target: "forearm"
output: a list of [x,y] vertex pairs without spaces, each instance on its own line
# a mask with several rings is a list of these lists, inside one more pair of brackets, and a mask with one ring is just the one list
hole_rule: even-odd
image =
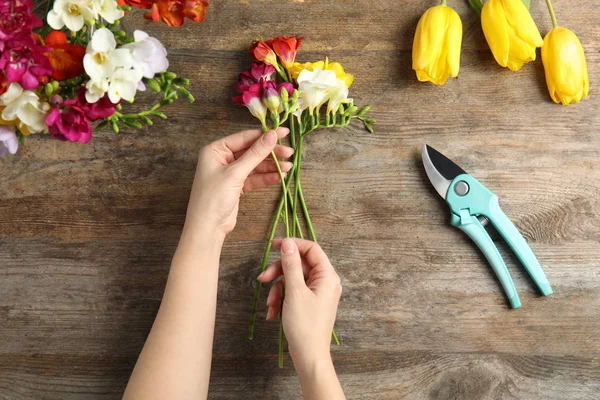
[[296,366],[296,370],[300,379],[304,400],[344,400],[345,396],[338,379],[331,359],[329,356],[311,362],[307,365],[302,367]]
[[125,393],[124,399],[196,399],[207,398],[212,353],[218,280],[218,267],[223,238],[210,231],[192,233],[184,229],[179,245],[173,259],[164,295],[156,319],[136,365]]

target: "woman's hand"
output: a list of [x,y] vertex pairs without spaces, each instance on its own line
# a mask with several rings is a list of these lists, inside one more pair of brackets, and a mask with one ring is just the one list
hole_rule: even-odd
[[[275,163],[271,158],[271,150],[280,158],[289,158],[294,153],[292,148],[276,144],[278,140],[290,133],[288,128],[280,128],[276,131],[270,131],[263,134],[260,130],[243,131],[218,140],[201,149],[195,177],[189,202],[184,232],[195,232],[201,229],[208,233],[224,236],[235,228],[240,196],[245,192],[280,183],[280,179]],[[278,161],[284,174],[292,168],[292,163],[287,161]]]
[[261,282],[270,282],[283,274],[284,279],[280,279],[272,287],[267,300],[268,309],[267,320],[275,320],[281,310],[281,302],[285,284],[285,294],[283,304],[283,327],[289,346],[289,350],[300,378],[317,374],[316,370],[331,365],[330,350],[331,337],[342,289],[339,278],[327,256],[317,243],[305,240],[289,239],[273,240],[273,246],[281,249],[281,259],[268,267],[258,278]]

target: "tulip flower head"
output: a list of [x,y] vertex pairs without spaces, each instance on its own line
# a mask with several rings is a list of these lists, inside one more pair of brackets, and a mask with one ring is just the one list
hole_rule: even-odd
[[548,89],[551,97],[554,102],[567,105],[573,102],[577,102],[587,97],[589,90],[589,81],[585,55],[581,43],[575,34],[567,28],[561,27],[556,27],[549,32],[544,39],[544,44],[542,47],[542,57]]
[[521,0],[488,0],[483,6],[481,14],[482,29],[492,53],[498,64],[513,71],[519,71],[525,63],[536,60],[536,48],[543,46],[543,40],[535,23],[526,7]]
[[545,0],[552,20],[553,28],[546,36],[542,48],[542,57],[548,89],[551,97],[554,102],[568,105],[573,102],[578,102],[587,97],[589,90],[589,80],[585,55],[581,44],[578,38],[571,30],[559,26],[550,0]]
[[450,76],[457,77],[460,66],[460,58],[462,38],[462,23],[458,14],[451,8],[445,5],[439,5],[430,8],[422,15],[418,23],[414,39],[412,53],[412,68],[416,71],[417,79],[422,82],[428,81],[438,85],[443,85]]

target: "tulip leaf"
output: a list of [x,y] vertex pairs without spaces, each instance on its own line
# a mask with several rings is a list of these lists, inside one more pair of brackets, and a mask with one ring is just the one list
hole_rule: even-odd
[[[481,13],[483,6],[482,0],[468,0],[471,7],[480,14],[482,14]],[[530,0],[525,0],[528,1]]]
[[530,9],[530,0],[522,0],[522,3],[528,8],[526,9]]

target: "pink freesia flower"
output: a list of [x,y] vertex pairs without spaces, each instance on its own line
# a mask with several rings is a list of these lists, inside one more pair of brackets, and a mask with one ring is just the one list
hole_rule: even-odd
[[256,83],[251,85],[248,89],[239,95],[232,98],[235,103],[246,106],[250,112],[253,116],[260,120],[262,125],[265,126],[266,122],[266,117],[267,109],[262,100],[262,90],[261,83]]
[[8,48],[3,51],[0,57],[0,69],[6,69],[6,78],[8,82],[18,82],[26,90],[33,90],[38,86],[42,78],[51,75],[53,71],[50,63],[44,53],[50,51],[51,49],[35,44],[29,44],[25,45],[21,45],[15,48]]
[[0,2],[0,51],[2,51],[7,47],[15,47],[21,44],[33,44],[32,29],[44,25],[38,17],[31,13],[32,4],[31,0],[18,0],[16,1],[4,1]]
[[275,68],[270,65],[262,63],[253,63],[250,71],[245,71],[239,74],[239,78],[235,85],[236,90],[240,93],[242,93],[248,89],[252,84],[259,83],[261,79],[266,81],[270,81],[274,80],[275,76]]
[[50,136],[64,141],[79,142],[85,144],[89,142],[92,136],[92,131],[91,122],[111,116],[115,110],[115,105],[110,101],[106,95],[95,103],[89,104],[85,98],[85,89],[83,88],[78,91],[76,99],[70,99],[63,101],[57,96],[53,96],[52,101],[54,108],[50,113],[46,119],[46,124],[48,125]]
[[15,132],[15,125],[0,125],[0,158],[4,156],[6,153],[15,154],[18,149],[18,139]]

